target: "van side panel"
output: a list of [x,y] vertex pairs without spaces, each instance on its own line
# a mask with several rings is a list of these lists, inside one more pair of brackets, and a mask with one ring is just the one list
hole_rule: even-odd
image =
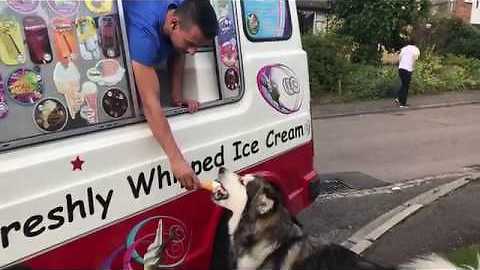
[[[185,237],[179,239],[176,249],[177,255],[172,251],[170,262],[176,262],[181,259],[183,269],[192,269],[197,270],[208,269],[211,260],[215,260],[211,256],[217,225],[223,211],[212,203],[208,193],[203,191],[197,191],[167,202],[153,206],[149,209],[122,219],[111,225],[105,226],[85,235],[80,235],[73,239],[43,251],[32,259],[28,260],[23,264],[35,269],[143,269],[141,262],[133,255],[132,248],[140,254],[144,254],[148,243],[152,242],[153,234],[160,219],[166,220],[170,217],[175,217],[179,223],[174,222],[173,226],[185,225],[186,230],[179,232],[184,233]],[[314,168],[307,158],[312,156],[313,143],[307,143],[292,150],[274,157],[260,164],[247,169],[240,173],[271,172],[269,180],[273,181],[284,193],[288,207],[294,214],[308,206],[310,202],[308,191],[308,185]],[[144,239],[140,242],[131,239]],[[282,168],[277,170],[271,168]]]

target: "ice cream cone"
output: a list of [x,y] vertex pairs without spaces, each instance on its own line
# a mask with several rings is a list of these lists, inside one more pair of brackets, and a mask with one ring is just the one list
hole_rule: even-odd
[[208,191],[212,192],[214,191],[216,187],[220,186],[221,185],[217,182],[212,180],[203,180],[205,181],[200,181],[200,188]]

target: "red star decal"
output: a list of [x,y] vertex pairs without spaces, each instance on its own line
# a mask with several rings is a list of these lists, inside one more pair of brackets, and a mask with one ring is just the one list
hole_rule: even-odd
[[77,156],[75,160],[73,160],[70,162],[72,165],[73,166],[72,171],[76,171],[77,169],[81,171],[82,170],[82,166],[85,161],[81,160],[79,156]]

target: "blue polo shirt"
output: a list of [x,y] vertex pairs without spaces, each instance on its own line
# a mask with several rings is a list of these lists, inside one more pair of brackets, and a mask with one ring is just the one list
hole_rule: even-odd
[[153,66],[159,64],[168,58],[173,49],[170,38],[161,32],[166,18],[167,11],[172,8],[176,8],[183,0],[129,0],[123,2],[128,38],[130,55],[131,59],[144,65],[149,66]]

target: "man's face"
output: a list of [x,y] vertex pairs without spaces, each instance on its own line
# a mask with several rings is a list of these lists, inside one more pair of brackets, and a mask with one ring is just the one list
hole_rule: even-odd
[[178,27],[174,28],[170,36],[171,41],[175,49],[180,52],[184,53],[193,54],[197,51],[199,47],[206,46],[211,44],[211,40],[205,38],[199,27],[197,25],[193,25],[189,27]]

